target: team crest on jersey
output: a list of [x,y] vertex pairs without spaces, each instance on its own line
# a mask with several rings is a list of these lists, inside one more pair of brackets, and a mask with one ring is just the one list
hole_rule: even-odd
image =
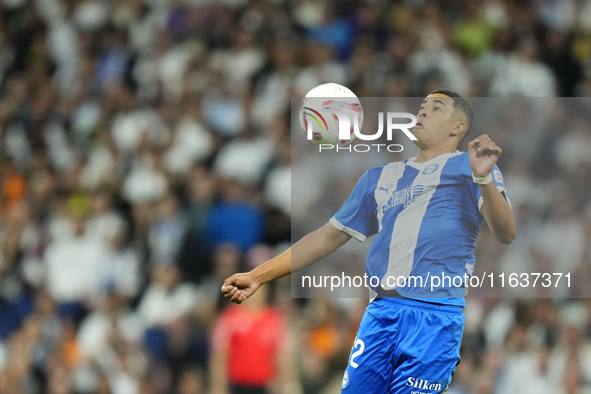
[[[391,194],[391,196],[386,203],[382,205],[383,212],[391,208],[400,204],[404,204],[405,208],[413,202],[416,197],[423,193],[425,189],[425,185],[413,185],[406,188],[395,192]],[[381,188],[385,191],[386,189]]]
[[347,370],[345,370],[344,376],[342,382],[342,389],[344,389],[348,386],[349,382],[349,375]]
[[424,169],[422,173],[423,175],[427,175],[432,173],[436,171],[439,167],[439,165],[438,164],[434,164]]

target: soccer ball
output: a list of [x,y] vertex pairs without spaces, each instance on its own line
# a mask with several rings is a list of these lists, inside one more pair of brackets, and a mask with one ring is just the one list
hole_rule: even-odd
[[[309,91],[303,99],[299,114],[300,125],[307,138],[308,132],[308,127],[312,127],[312,137],[311,141],[317,145],[324,144],[330,144],[339,147],[343,147],[349,145],[356,137],[353,131],[354,125],[354,119],[358,118],[359,129],[361,129],[363,121],[363,108],[357,96],[349,89],[341,85],[334,83],[325,83],[317,86]],[[349,139],[339,139],[339,118],[333,113],[332,116],[326,115],[326,111],[332,112],[341,113],[348,116],[350,124],[350,129],[351,135]]]

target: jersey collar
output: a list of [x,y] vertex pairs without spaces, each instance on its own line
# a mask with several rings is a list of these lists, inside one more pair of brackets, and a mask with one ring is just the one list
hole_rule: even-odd
[[423,163],[418,163],[414,160],[416,160],[416,156],[413,157],[407,160],[406,165],[410,166],[416,169],[421,170],[432,164],[444,159],[448,159],[464,152],[462,152],[458,150],[455,151],[457,152],[453,152],[445,153],[443,154],[433,158]]

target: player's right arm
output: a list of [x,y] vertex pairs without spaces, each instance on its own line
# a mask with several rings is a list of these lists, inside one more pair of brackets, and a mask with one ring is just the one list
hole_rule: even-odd
[[350,235],[337,229],[332,224],[328,223],[319,229],[308,234],[286,251],[280,255],[264,263],[247,273],[238,273],[226,279],[222,288],[225,297],[234,302],[240,304],[255,292],[261,285],[278,278],[288,275],[292,272],[298,271],[318,261],[332,253],[350,239]]

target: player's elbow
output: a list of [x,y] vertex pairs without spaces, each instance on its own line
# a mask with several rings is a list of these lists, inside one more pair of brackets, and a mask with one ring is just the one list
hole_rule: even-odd
[[497,238],[497,239],[500,243],[505,244],[507,245],[512,243],[515,237],[500,237],[502,238]]
[[498,241],[499,242],[503,244],[511,244],[516,237],[517,233],[515,228],[511,228],[513,229],[506,230],[497,235],[496,237]]

